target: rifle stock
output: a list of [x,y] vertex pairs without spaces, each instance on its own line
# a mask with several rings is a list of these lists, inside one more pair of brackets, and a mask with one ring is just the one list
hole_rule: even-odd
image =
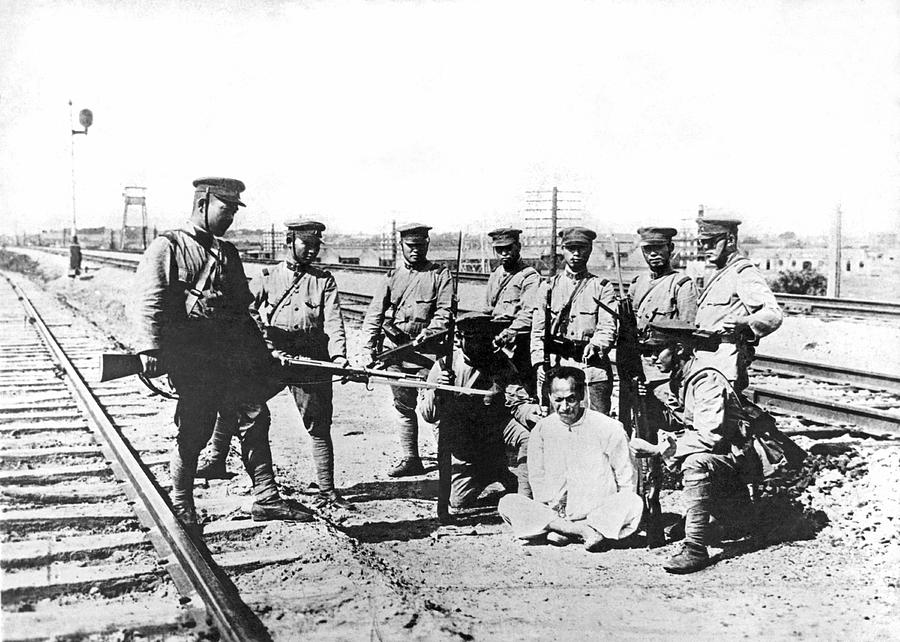
[[[439,423],[437,441],[438,486],[437,513],[439,522],[445,524],[451,522],[449,511],[451,488],[451,472],[452,462],[448,436],[445,429]],[[457,254],[456,269],[452,282],[452,291],[450,317],[447,329],[447,333],[440,359],[440,364],[445,373],[448,373],[453,381],[453,354],[455,341],[456,321],[458,310],[458,284],[461,261],[462,243],[462,232],[459,232]]]
[[139,355],[132,354],[101,354],[99,363],[100,371],[100,376],[99,381],[104,382],[128,376],[139,374],[143,371],[143,366]]
[[[638,337],[637,320],[631,299],[620,295],[618,303],[618,333],[616,347],[616,364],[620,382],[619,401],[619,421],[623,423],[629,436],[636,436],[653,444],[657,443],[657,428],[648,422],[646,399],[639,391],[645,382]],[[662,523],[662,514],[659,498],[662,473],[660,456],[638,459],[638,492],[644,502],[644,523],[648,547],[662,546],[665,542]]]

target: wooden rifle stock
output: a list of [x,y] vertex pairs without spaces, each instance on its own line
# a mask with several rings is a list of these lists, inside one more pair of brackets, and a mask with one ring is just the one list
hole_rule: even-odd
[[[452,456],[449,445],[449,438],[444,427],[439,422],[437,444],[438,484],[437,513],[439,522],[445,524],[451,521],[449,509],[451,490],[451,478]],[[440,360],[440,364],[445,373],[449,375],[453,384],[453,356],[456,326],[456,318],[458,311],[458,286],[462,247],[462,232],[459,232],[457,253],[456,270],[453,277],[450,316],[447,331]]]
[[143,370],[143,366],[139,355],[131,354],[112,354],[108,353],[99,355],[100,382],[108,381],[128,376],[140,374]]

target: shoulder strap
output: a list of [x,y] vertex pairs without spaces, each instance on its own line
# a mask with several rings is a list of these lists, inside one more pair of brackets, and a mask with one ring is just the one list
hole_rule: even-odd
[[268,316],[266,324],[270,326],[276,314],[287,298],[292,292],[299,282],[303,274],[295,271],[292,282],[289,285],[284,291],[276,302]]
[[[661,279],[653,283],[641,297],[639,301],[634,304],[634,310],[637,312],[640,308],[641,305],[646,299],[663,281]],[[675,279],[670,279],[669,284]]]
[[[552,329],[552,333],[555,334],[565,328],[563,321],[564,317],[568,317],[569,311],[577,295],[583,290],[590,278],[589,276],[578,281],[569,298],[565,305],[561,309]],[[558,274],[553,284],[554,285],[558,282],[559,276]]]
[[490,306],[492,307],[496,304],[504,290],[511,281],[513,276],[516,274],[512,273],[507,273],[503,278],[500,283],[496,293],[495,293],[490,302]]
[[[185,299],[185,310],[189,317],[197,303],[202,296],[202,291],[206,284],[216,264],[218,257],[216,253],[201,244],[201,247],[203,247],[207,254],[206,260],[195,282],[187,291]],[[177,247],[181,247],[178,232],[194,237],[184,230],[172,230],[161,233],[162,235]]]

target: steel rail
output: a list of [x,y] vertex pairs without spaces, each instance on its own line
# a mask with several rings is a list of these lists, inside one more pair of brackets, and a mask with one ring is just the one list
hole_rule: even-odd
[[165,496],[135,452],[113,424],[111,419],[78,370],[67,356],[50,329],[23,290],[8,277],[4,275],[19,298],[28,316],[56,362],[64,371],[78,403],[89,419],[92,428],[116,476],[125,482],[139,505],[135,505],[137,517],[158,537],[151,539],[161,556],[168,560],[166,567],[180,593],[189,601],[198,596],[221,639],[231,642],[266,641],[271,639],[259,619],[241,599],[236,589],[215,563],[205,546],[194,541],[179,522]]
[[900,393],[900,376],[886,373],[877,373],[819,363],[781,357],[757,353],[750,369],[770,372],[776,374],[798,377],[810,377],[820,381],[854,386],[875,391],[886,391]]
[[825,423],[835,423],[843,425],[858,425],[864,427],[866,432],[881,431],[895,437],[900,436],[900,414],[882,412],[814,398],[804,395],[779,391],[770,388],[751,385],[746,391],[754,403],[775,408],[779,410]]

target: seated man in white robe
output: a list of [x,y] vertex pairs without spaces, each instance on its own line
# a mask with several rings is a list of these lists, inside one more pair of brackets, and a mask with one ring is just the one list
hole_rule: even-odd
[[501,498],[498,511],[517,537],[524,540],[542,540],[561,545],[580,538],[588,552],[601,550],[605,539],[614,540],[626,537],[637,530],[642,514],[642,499],[636,494],[637,476],[626,433],[621,423],[601,413],[581,407],[586,388],[584,372],[576,368],[563,366],[549,373],[551,404],[554,414],[540,420],[531,432],[528,447],[529,477],[534,500],[514,493]]

